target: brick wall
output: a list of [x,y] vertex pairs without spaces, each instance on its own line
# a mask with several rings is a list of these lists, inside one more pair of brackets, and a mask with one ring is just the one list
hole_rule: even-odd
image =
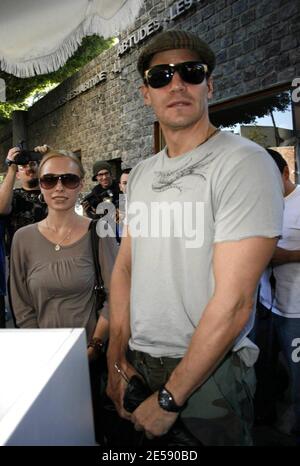
[[[215,95],[213,103],[217,103],[282,84],[289,84],[293,78],[300,75],[300,3],[294,0],[236,0],[194,1],[191,7],[192,0],[169,1],[165,0],[146,0],[139,17],[133,27],[121,33],[120,44],[137,32],[140,28],[155,20],[165,27],[181,28],[197,33],[211,45],[216,54],[218,64],[215,71]],[[37,103],[28,111],[27,122],[28,143],[31,147],[45,142],[54,147],[74,150],[81,149],[82,159],[85,167],[90,173],[92,164],[97,159],[109,159],[122,158],[122,167],[131,166],[153,153],[153,124],[155,119],[150,109],[144,107],[138,88],[142,82],[136,70],[136,62],[142,44],[138,44],[125,53],[118,59],[117,55],[118,45],[103,53]],[[64,104],[59,103],[60,99],[102,71],[107,71],[107,80],[92,87]],[[185,12],[170,22],[164,21],[170,17],[170,7],[174,11],[186,8]],[[0,157],[3,158],[6,150],[6,144],[0,132]],[[120,66],[120,74],[113,71]]]

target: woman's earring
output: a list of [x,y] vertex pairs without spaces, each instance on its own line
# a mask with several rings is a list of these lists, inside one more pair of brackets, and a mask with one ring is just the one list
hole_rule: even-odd
[[44,197],[42,193],[41,192],[38,196],[38,201],[39,199],[40,203],[45,203]]

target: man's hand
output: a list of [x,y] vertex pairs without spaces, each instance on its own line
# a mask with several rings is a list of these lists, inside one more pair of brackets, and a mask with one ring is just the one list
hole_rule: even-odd
[[94,214],[96,213],[96,209],[95,209],[91,206],[90,205],[88,201],[86,200],[81,203],[81,204],[83,208],[86,213],[90,211],[91,212]]
[[8,151],[7,158],[9,160],[14,161],[14,160],[16,156],[16,155],[20,153],[20,149],[18,147],[14,147],[12,148]]
[[35,152],[38,152],[44,155],[49,151],[52,149],[47,145],[45,143],[44,145],[38,146],[37,145],[34,149]]
[[[108,379],[107,387],[106,391],[108,395],[114,403],[119,415],[124,419],[131,420],[131,414],[124,409],[123,404],[124,394],[126,390],[127,386],[127,382],[116,369],[113,362],[112,364],[108,364],[109,366]],[[126,375],[130,379],[134,375],[138,375],[135,369],[126,361],[118,364],[122,370]]]
[[178,413],[168,412],[159,407],[158,400],[158,392],[156,392],[148,398],[133,412],[131,416],[131,421],[135,424],[135,429],[139,431],[144,429],[146,435],[149,439],[166,434],[175,422],[178,416]]

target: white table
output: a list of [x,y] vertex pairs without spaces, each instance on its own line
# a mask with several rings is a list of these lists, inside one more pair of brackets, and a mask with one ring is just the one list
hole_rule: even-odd
[[0,330],[0,445],[95,445],[90,386],[86,348],[86,338],[84,329],[34,329],[30,330],[12,329]]

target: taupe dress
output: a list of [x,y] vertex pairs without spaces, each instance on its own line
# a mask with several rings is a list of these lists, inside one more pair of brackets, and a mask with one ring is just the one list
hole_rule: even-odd
[[[17,323],[20,328],[73,328],[82,327],[86,328],[88,340],[92,335],[97,321],[93,289],[95,282],[95,275],[91,244],[91,235],[90,230],[80,239],[73,244],[61,247],[59,251],[55,251],[55,244],[46,239],[40,232],[36,223],[18,230],[14,236],[11,253],[10,276],[11,299]],[[117,250],[115,239],[107,237],[99,240],[99,258],[105,287],[108,292],[111,273]],[[103,315],[108,316],[107,302],[102,309]]]

